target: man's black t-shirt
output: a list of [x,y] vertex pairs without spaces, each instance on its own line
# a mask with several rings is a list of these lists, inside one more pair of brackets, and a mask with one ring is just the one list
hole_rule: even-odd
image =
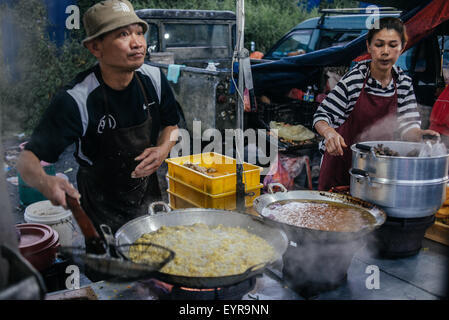
[[[75,157],[80,165],[89,166],[93,164],[100,151],[101,136],[107,126],[113,129],[126,128],[138,125],[144,122],[148,118],[143,94],[135,77],[124,90],[116,91],[102,82],[99,64],[77,75],[74,81],[55,96],[32,135],[30,140],[24,148],[31,151],[41,160],[51,163],[56,162],[63,151],[72,143],[76,143]],[[150,113],[153,119],[153,135],[156,139],[159,130],[166,126],[175,125],[179,122],[175,98],[164,74],[157,68],[144,64],[136,72],[146,91]],[[104,87],[110,114],[106,114],[103,88]]]

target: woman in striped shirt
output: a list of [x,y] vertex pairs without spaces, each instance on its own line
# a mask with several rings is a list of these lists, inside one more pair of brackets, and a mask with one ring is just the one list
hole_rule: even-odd
[[379,20],[379,28],[370,30],[367,35],[367,49],[371,56],[371,60],[363,61],[358,64],[344,76],[321,104],[314,116],[313,124],[318,133],[325,138],[319,149],[324,153],[320,170],[318,190],[328,190],[333,187],[349,185],[350,178],[348,172],[351,166],[351,151],[349,147],[356,142],[372,140],[396,140],[421,141],[423,134],[439,135],[436,131],[420,129],[421,123],[411,79],[400,68],[394,65],[405,47],[407,39],[405,27],[400,19],[388,17]]

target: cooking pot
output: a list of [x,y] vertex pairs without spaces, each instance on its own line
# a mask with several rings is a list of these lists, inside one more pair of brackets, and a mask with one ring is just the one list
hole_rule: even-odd
[[[381,226],[386,221],[386,214],[379,208],[372,204],[356,198],[347,195],[327,192],[303,190],[297,191],[288,191],[282,184],[274,183],[268,186],[269,193],[257,197],[253,202],[254,209],[260,214],[267,223],[276,227],[280,228],[285,231],[290,241],[299,243],[311,241],[318,242],[342,242],[354,240],[362,237],[373,230]],[[264,208],[274,203],[285,200],[298,201],[314,201],[318,200],[342,204],[364,210],[375,218],[375,222],[367,225],[359,231],[351,232],[342,232],[318,230],[295,226],[280,222],[264,215]],[[277,185],[282,191],[274,193],[273,189]]]
[[[352,167],[350,171],[350,195],[375,204],[384,209],[388,216],[400,218],[418,218],[433,215],[441,206],[445,199],[446,185],[448,181],[449,155],[426,157],[406,157],[408,153],[414,150],[420,150],[423,144],[419,143],[396,141],[370,141],[352,145]],[[379,144],[398,152],[399,156],[376,155],[372,149]]]
[[[360,240],[370,232],[380,227],[386,221],[386,214],[373,204],[352,197],[344,194],[316,191],[289,191],[281,184],[274,183],[268,186],[269,193],[257,197],[254,201],[254,208],[268,224],[278,227],[285,231],[290,242],[283,259],[283,280],[294,290],[304,297],[312,296],[324,291],[332,290],[344,283],[347,278],[347,271],[355,253],[366,243]],[[364,210],[374,217],[374,221],[358,231],[352,232],[341,232],[316,230],[282,223],[264,215],[264,209],[268,206],[279,201],[314,201],[318,200],[335,203],[342,204]],[[273,186],[281,187],[281,192],[273,193]]]
[[[271,265],[281,258],[288,246],[288,239],[283,231],[268,225],[259,217],[232,211],[211,209],[195,208],[176,210],[172,211],[166,203],[162,202],[156,202],[150,205],[149,214],[130,221],[121,227],[115,234],[115,242],[120,254],[128,259],[128,252],[119,249],[124,245],[133,243],[144,234],[156,231],[163,226],[174,226],[191,225],[197,223],[202,223],[212,226],[216,226],[220,224],[227,227],[241,227],[267,241],[274,249],[276,256],[270,261],[264,264],[251,267],[244,273],[236,275],[217,277],[193,277],[174,275],[169,274],[158,271],[153,274],[155,278],[170,284],[191,288],[214,288],[233,285],[254,276],[262,273],[266,267]],[[155,209],[157,205],[162,205],[166,211],[156,213]]]

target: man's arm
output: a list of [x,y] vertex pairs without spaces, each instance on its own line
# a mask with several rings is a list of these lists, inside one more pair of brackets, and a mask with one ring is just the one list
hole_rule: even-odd
[[80,199],[80,195],[76,189],[66,179],[56,176],[51,176],[46,173],[42,167],[38,158],[34,153],[28,150],[25,150],[20,154],[17,166],[19,172],[22,178],[29,186],[38,190],[54,205],[60,205],[67,209],[66,194],[76,199]]
[[162,131],[158,139],[157,146],[145,149],[142,154],[135,158],[135,160],[142,160],[132,173],[131,176],[133,178],[139,178],[151,175],[153,173],[159,168],[162,163],[167,157],[170,151],[176,143],[178,139],[178,129],[177,124],[173,126],[166,126]]

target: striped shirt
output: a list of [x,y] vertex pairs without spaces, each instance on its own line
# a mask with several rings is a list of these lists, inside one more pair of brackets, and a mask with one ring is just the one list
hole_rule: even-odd
[[[327,122],[331,127],[336,128],[342,125],[349,116],[352,111],[361,92],[365,78],[369,69],[369,64],[370,60],[366,60],[359,63],[350,71],[344,75],[334,88],[321,103],[314,115],[313,127],[317,121],[323,120]],[[412,128],[420,128],[421,121],[416,99],[413,89],[411,78],[405,74],[403,70],[396,66],[393,66],[393,74],[396,80],[398,103],[397,115],[398,125],[397,132],[402,139],[405,132]],[[366,93],[386,97],[394,96],[395,89],[393,78],[386,88],[382,88],[381,82],[375,79],[370,76],[365,86]],[[325,150],[325,141],[321,141],[319,149],[323,154]]]

